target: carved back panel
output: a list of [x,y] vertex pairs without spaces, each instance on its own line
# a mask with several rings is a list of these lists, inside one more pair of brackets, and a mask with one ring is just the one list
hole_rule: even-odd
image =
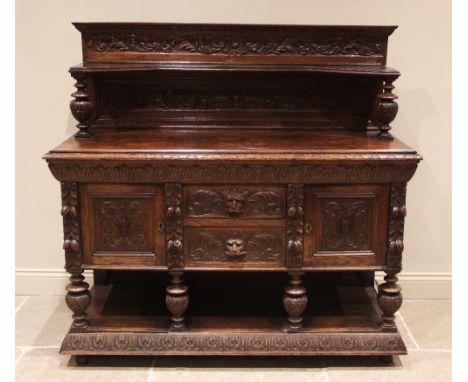
[[97,74],[91,77],[96,93],[96,111],[95,120],[91,125],[91,129],[109,127],[123,129],[137,128],[176,127],[193,127],[282,128],[287,127],[320,128],[365,129],[380,85],[379,81],[366,78],[349,78],[339,75],[321,76],[314,73],[271,73],[260,75],[256,73],[233,73],[219,72],[207,73],[188,73],[122,74],[110,77]]

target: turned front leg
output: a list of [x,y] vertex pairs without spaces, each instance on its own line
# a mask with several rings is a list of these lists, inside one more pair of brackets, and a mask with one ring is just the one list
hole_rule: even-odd
[[67,305],[73,313],[72,317],[73,319],[72,327],[83,327],[87,326],[86,315],[86,310],[90,303],[90,299],[89,284],[83,281],[85,277],[80,273],[73,273],[70,278],[70,283],[66,288],[67,292],[66,297],[66,303]]
[[379,285],[378,302],[379,306],[382,311],[382,318],[381,325],[384,330],[396,330],[395,319],[395,314],[401,306],[403,301],[403,297],[401,293],[401,287],[397,284],[398,278],[393,274],[389,274],[384,277],[385,283]]
[[167,308],[171,314],[170,321],[171,319],[170,329],[175,330],[181,330],[185,328],[185,321],[184,314],[187,309],[189,301],[188,291],[188,287],[183,284],[182,276],[182,272],[170,272],[170,283],[166,290],[166,304]]
[[289,286],[285,287],[283,298],[283,305],[288,315],[287,324],[289,330],[298,330],[302,328],[302,315],[306,308],[307,304],[307,297],[306,288],[302,284],[302,280],[303,272],[291,272],[290,274]]

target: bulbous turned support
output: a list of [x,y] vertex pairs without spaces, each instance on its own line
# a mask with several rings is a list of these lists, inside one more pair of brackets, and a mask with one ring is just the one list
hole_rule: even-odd
[[379,285],[379,290],[377,298],[379,306],[383,313],[382,318],[381,325],[384,330],[396,330],[395,319],[395,313],[399,310],[401,306],[403,301],[403,297],[401,293],[401,287],[397,284],[398,278],[393,274],[389,274],[384,277],[385,283]]
[[389,132],[390,128],[391,130],[390,124],[395,118],[398,112],[398,105],[394,100],[398,98],[395,94],[391,93],[394,88],[392,84],[394,80],[385,80],[383,88],[383,92],[377,96],[377,103],[375,106],[375,117],[378,123],[379,131],[377,138],[380,139],[385,139],[392,140],[393,136]]
[[302,284],[302,280],[303,272],[291,272],[290,275],[289,285],[284,290],[283,301],[283,305],[288,315],[287,322],[288,330],[293,331],[300,330],[302,327],[302,315],[306,308],[308,302],[307,297],[306,288]]
[[86,327],[88,323],[86,319],[86,309],[88,308],[91,299],[89,290],[89,284],[83,281],[85,277],[80,273],[72,273],[70,280],[70,284],[68,284],[66,288],[67,292],[66,297],[66,303],[67,305],[73,313],[73,322],[72,327]]
[[78,122],[77,127],[79,130],[75,135],[76,138],[87,138],[92,137],[88,129],[89,127],[90,119],[92,115],[94,107],[93,103],[90,99],[87,90],[86,79],[86,75],[82,73],[73,73],[72,75],[76,82],[74,86],[76,87],[76,91],[71,94],[75,99],[70,102],[70,108],[72,113],[74,117]]
[[170,284],[166,289],[166,304],[167,308],[171,314],[170,321],[171,319],[170,330],[183,330],[185,327],[185,321],[184,314],[187,309],[189,301],[188,290],[187,286],[183,285],[182,276],[182,272],[170,272],[171,279]]

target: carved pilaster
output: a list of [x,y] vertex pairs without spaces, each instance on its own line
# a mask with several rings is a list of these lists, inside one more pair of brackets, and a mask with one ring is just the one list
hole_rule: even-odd
[[78,196],[78,184],[73,182],[69,183],[61,182],[62,204],[61,213],[63,217],[64,237],[64,242],[63,247],[65,251],[65,269],[71,274],[70,281],[66,288],[67,289],[66,302],[68,306],[73,312],[73,327],[82,327],[87,325],[85,312],[90,303],[90,295],[88,283],[84,282],[84,278],[82,275],[81,260],[80,237],[79,209]]
[[183,237],[182,214],[182,184],[168,183],[165,186],[165,194],[166,214],[165,214],[167,263],[169,268],[183,268]]
[[298,268],[302,266],[303,252],[303,247],[304,203],[304,184],[288,184],[287,191],[287,238],[288,242],[287,247],[287,267],[292,268]]
[[92,115],[94,106],[93,102],[90,100],[89,95],[87,91],[87,86],[86,82],[87,78],[85,74],[81,73],[73,73],[72,75],[76,82],[74,86],[76,87],[76,91],[71,94],[75,99],[70,102],[70,108],[72,113],[74,117],[78,122],[77,127],[79,130],[75,135],[76,138],[88,138],[92,135],[88,131],[90,119]]
[[379,124],[379,133],[377,137],[380,139],[393,139],[393,136],[388,132],[391,128],[389,124],[394,120],[398,112],[398,104],[394,100],[398,98],[392,91],[394,88],[393,84],[394,79],[390,80],[385,80],[383,88],[383,92],[378,95],[377,99],[377,103],[375,107],[375,112],[376,118]]
[[185,319],[183,315],[187,309],[189,301],[188,290],[187,286],[183,285],[182,276],[182,272],[170,272],[171,279],[170,284],[166,289],[166,305],[168,309],[171,314],[171,324],[170,328],[173,330],[181,330],[185,328]]
[[383,312],[381,325],[384,329],[393,330],[396,328],[394,321],[395,317],[394,315],[401,306],[403,299],[401,292],[401,288],[397,283],[398,279],[396,275],[402,270],[402,254],[404,247],[403,237],[404,229],[404,221],[406,214],[406,207],[405,203],[406,195],[406,184],[391,184],[389,227],[388,243],[386,263],[386,271],[385,282],[379,286],[378,301],[380,307]]
[[301,329],[302,325],[302,315],[306,308],[307,304],[307,299],[306,288],[302,284],[302,280],[303,272],[291,272],[290,275],[289,285],[284,290],[283,301],[283,305],[288,315],[287,321],[288,329],[292,331]]

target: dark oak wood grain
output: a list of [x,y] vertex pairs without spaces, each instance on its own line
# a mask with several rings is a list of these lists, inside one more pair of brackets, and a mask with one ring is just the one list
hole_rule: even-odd
[[[69,109],[78,122],[78,133],[44,155],[53,176],[61,182],[66,270],[71,274],[66,299],[74,320],[60,352],[80,356],[80,363],[89,355],[369,355],[390,356],[407,352],[394,321],[403,299],[397,275],[402,269],[406,184],[413,176],[422,157],[391,134],[391,122],[398,121],[397,82],[400,73],[386,65],[388,38],[396,26],[309,26],[119,23],[75,23],[82,36],[83,62],[69,69],[76,82]],[[84,269],[95,269],[97,282],[91,292],[82,274]],[[385,282],[374,291],[374,271],[385,271]]]

